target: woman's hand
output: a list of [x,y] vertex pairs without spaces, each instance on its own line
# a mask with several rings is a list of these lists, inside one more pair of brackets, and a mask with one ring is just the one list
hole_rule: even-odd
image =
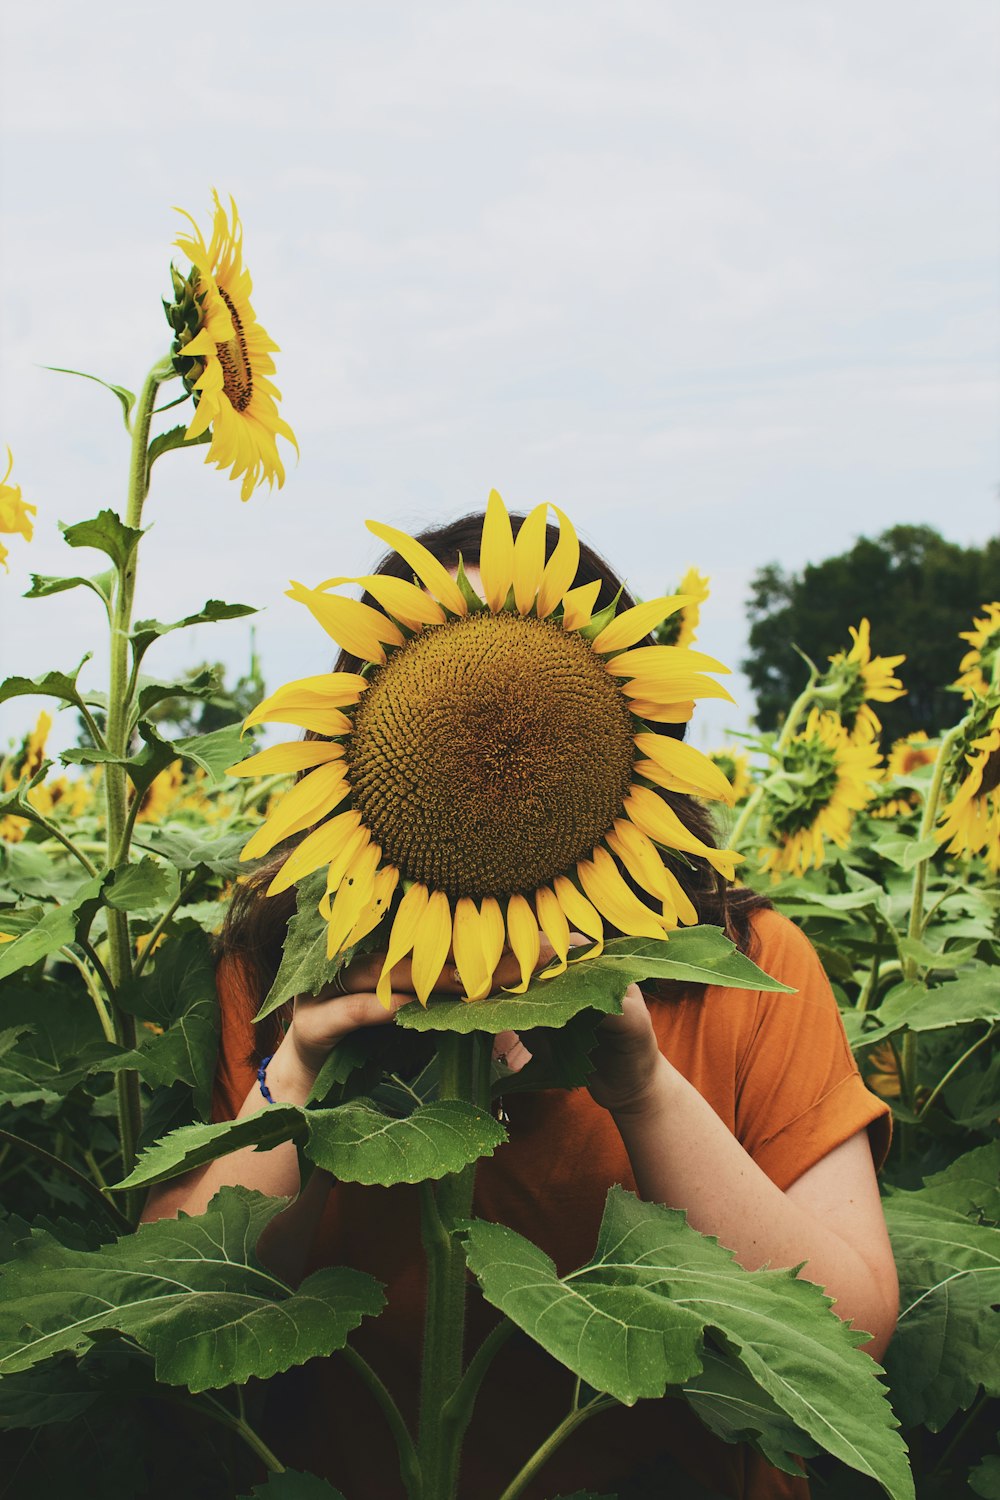
[[649,1010],[638,985],[631,985],[624,994],[622,1015],[603,1017],[598,1030],[598,1043],[593,1055],[594,1069],[588,1082],[588,1089],[595,1101],[615,1116],[642,1111],[650,1099],[659,1067],[663,1060],[656,1039]]

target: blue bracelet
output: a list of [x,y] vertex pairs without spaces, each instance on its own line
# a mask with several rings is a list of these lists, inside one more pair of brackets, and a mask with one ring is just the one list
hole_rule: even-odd
[[263,1058],[257,1071],[257,1078],[261,1093],[266,1101],[270,1104],[276,1103],[266,1083],[266,1070],[273,1057],[273,1054]]

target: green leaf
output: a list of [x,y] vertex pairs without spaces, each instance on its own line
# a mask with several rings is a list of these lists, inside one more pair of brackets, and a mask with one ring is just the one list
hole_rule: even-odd
[[136,620],[131,633],[132,648],[135,661],[139,662],[149,647],[159,637],[177,630],[205,623],[213,623],[247,616],[259,612],[255,607],[239,604],[230,604],[211,598],[199,611],[173,623],[164,623],[154,619]]
[[485,602],[471,585],[466,572],[463,559],[460,553],[456,577],[456,582],[468,607],[470,614],[481,612],[486,608]]
[[218,693],[223,686],[222,680],[214,667],[207,667],[194,676],[181,680],[169,681],[140,677],[138,691],[132,717],[138,721],[155,706],[164,701],[179,698],[209,699]]
[[207,733],[174,741],[174,748],[181,757],[192,761],[206,772],[212,785],[216,785],[223,781],[226,769],[242,758],[244,752],[241,743],[241,723],[236,723]]
[[166,905],[176,897],[178,889],[178,879],[176,871],[147,856],[138,863],[117,867],[112,873],[104,894],[105,904],[117,910],[131,912]]
[[888,995],[874,1016],[878,1029],[866,1032],[860,1043],[869,1046],[903,1029],[920,1033],[940,1030],[977,1021],[988,1022],[1000,1020],[1000,991],[994,967],[983,965],[933,989],[911,982],[896,986]]
[[187,428],[183,425],[178,425],[152,439],[147,450],[147,469],[151,470],[157,459],[167,452],[177,449],[203,445],[211,441],[212,433],[210,429],[198,436],[189,440],[185,436]]
[[339,1349],[364,1317],[377,1314],[385,1301],[380,1287],[369,1275],[347,1268],[325,1268],[310,1275],[296,1292],[263,1267],[253,1250],[262,1230],[286,1204],[240,1187],[222,1188],[202,1215],[142,1224],[134,1234],[91,1253],[66,1249],[45,1233],[20,1242],[0,1281],[0,1375],[24,1371],[59,1352],[81,1353],[99,1335],[117,1331],[154,1355],[157,1379],[198,1392],[244,1382],[252,1376],[263,1378]]
[[105,876],[97,875],[78,887],[72,898],[62,905],[52,908],[29,930],[17,937],[15,941],[0,946],[0,980],[44,959],[75,939],[79,931],[88,929],[101,902]]
[[112,509],[102,509],[96,517],[69,525],[60,525],[66,543],[72,547],[92,547],[105,553],[111,560],[119,573],[124,572],[140,541],[144,531],[126,525]]
[[98,1399],[101,1390],[95,1380],[83,1373],[75,1361],[62,1358],[16,1375],[8,1375],[0,1381],[0,1430],[41,1427],[74,1420]]
[[918,863],[934,855],[940,846],[934,836],[921,840],[899,836],[890,836],[880,839],[872,845],[872,852],[898,866],[905,871],[912,871]]
[[310,1132],[304,1150],[309,1159],[339,1180],[382,1186],[440,1178],[490,1154],[507,1139],[506,1132],[488,1113],[460,1100],[445,1100],[420,1106],[404,1119],[391,1119],[363,1101],[355,1101],[331,1110],[313,1110],[305,1112]]
[[318,905],[326,886],[326,870],[319,870],[299,883],[296,894],[296,915],[291,918],[284,943],[280,967],[271,988],[255,1018],[258,1023],[296,995],[316,996],[335,974],[343,961],[331,964],[326,957],[327,927],[318,915]]
[[0,1097],[15,1108],[31,1102],[56,1103],[88,1076],[96,1064],[114,1052],[113,1046],[106,1041],[92,1005],[86,1002],[77,984],[65,985],[47,976],[8,980],[0,989],[0,1026],[22,1031],[16,1047],[0,1059]]
[[121,405],[124,424],[127,432],[131,433],[131,414],[136,401],[136,395],[124,387],[106,381],[90,373],[64,367],[46,366],[44,368],[56,373],[65,373],[97,383],[115,395]]
[[940,1194],[940,1181],[926,1198],[923,1191],[896,1191],[883,1205],[900,1279],[900,1312],[896,1332],[885,1357],[896,1410],[905,1427],[924,1425],[939,1432],[958,1410],[967,1410],[982,1387],[992,1397],[1000,1394],[1000,1236],[994,1227],[974,1223],[962,1213],[933,1200]]
[[584,639],[589,641],[595,639],[615,617],[618,603],[622,591],[620,588],[612,601],[591,617],[590,622],[576,633]]
[[947,952],[938,952],[921,940],[904,937],[899,940],[899,950],[902,958],[913,958],[922,967],[930,970],[955,972],[968,963],[974,956],[979,945],[977,941],[954,948]]
[[704,1425],[728,1443],[750,1441],[774,1465],[785,1472],[801,1477],[801,1469],[795,1457],[810,1457],[818,1451],[817,1447],[743,1368],[707,1348],[703,1355],[703,1371],[683,1386],[681,1392]]
[[179,824],[167,826],[144,824],[137,827],[133,840],[134,847],[148,850],[167,860],[179,873],[209,872],[228,880],[241,871],[239,855],[248,838],[246,832],[228,832],[206,827],[189,827]]
[[608,941],[601,956],[572,961],[566,972],[548,980],[535,979],[523,995],[496,997],[472,1004],[444,997],[431,997],[426,1007],[407,1006],[398,1013],[395,1024],[413,1030],[450,1030],[465,1034],[477,1031],[521,1030],[536,1027],[560,1027],[585,1008],[609,1014],[620,1014],[622,997],[630,984],[655,979],[675,980],[687,984],[710,984],[733,988],[796,993],[768,976],[734,947],[718,927],[697,925],[671,934],[668,942],[647,938],[623,937]]
[[114,586],[115,575],[113,569],[91,577],[76,576],[66,577],[31,574],[31,586],[22,597],[29,598],[38,598],[49,597],[79,587],[84,587],[92,591],[99,597],[106,608],[110,607]]
[[119,1002],[123,1009],[163,1029],[162,1035],[144,1034],[139,1047],[114,1059],[113,1067],[136,1067],[151,1084],[182,1082],[193,1087],[196,1107],[203,1118],[209,1111],[217,1054],[218,1009],[211,941],[202,931],[194,929],[170,938],[156,953],[152,969],[120,989]]
[[[971,1492],[985,1500],[1000,1500],[1000,1457],[989,1455],[969,1474],[969,1487]],[[997,1440],[1000,1441],[1000,1433]]]
[[857,1346],[863,1340],[836,1317],[819,1288],[797,1278],[794,1271],[744,1272],[716,1241],[697,1235],[681,1213],[643,1202],[619,1188],[610,1189],[594,1261],[561,1279],[552,1261],[536,1247],[503,1226],[474,1222],[466,1228],[468,1261],[487,1299],[588,1384],[630,1405],[640,1398],[661,1396],[669,1385],[686,1385],[702,1368],[702,1337],[707,1329],[721,1334],[727,1356],[745,1370],[783,1412],[817,1444],[849,1466],[876,1479],[894,1500],[907,1500],[914,1492],[904,1448],[874,1364]]
[[940,1205],[977,1219],[1000,1223],[1000,1141],[994,1140],[961,1156],[947,1168],[927,1178],[919,1192],[921,1201]]
[[287,1140],[303,1140],[306,1134],[304,1112],[296,1106],[277,1104],[242,1119],[208,1124],[201,1123],[181,1126],[141,1153],[131,1174],[114,1186],[116,1191],[141,1187],[168,1180],[234,1151],[253,1145],[267,1151]]
[[[84,665],[91,659],[92,653],[88,651],[82,658],[78,666],[70,673],[50,671],[35,679],[19,676],[8,677],[0,685],[0,703],[19,696],[44,696],[53,697],[81,709],[86,706],[85,701],[77,687],[77,678]],[[30,784],[34,785],[38,778],[33,778]]]
[[344,1500],[343,1494],[325,1480],[303,1471],[286,1469],[281,1473],[271,1473],[264,1482],[254,1486],[250,1496],[242,1496],[239,1500]]

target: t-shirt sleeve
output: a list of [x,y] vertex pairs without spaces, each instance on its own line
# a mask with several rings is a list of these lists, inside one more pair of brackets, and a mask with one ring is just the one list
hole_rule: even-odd
[[747,1152],[782,1190],[837,1146],[867,1127],[876,1169],[883,1164],[891,1137],[891,1113],[887,1105],[866,1088],[851,1052],[831,987],[811,942],[794,924],[776,912],[764,911],[754,921],[760,945],[753,959],[766,973],[797,989],[794,995],[761,991],[748,1040],[737,1068],[736,1133]]
[[235,1118],[256,1078],[256,1070],[251,1059],[255,1041],[249,997],[239,961],[225,956],[216,969],[216,983],[220,1014],[219,1049],[212,1098],[212,1121],[217,1122]]

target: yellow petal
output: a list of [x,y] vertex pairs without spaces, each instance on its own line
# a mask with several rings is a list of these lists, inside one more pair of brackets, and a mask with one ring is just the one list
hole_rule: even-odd
[[548,506],[544,504],[532,508],[522,524],[514,544],[513,567],[513,584],[516,607],[522,615],[528,614],[535,602],[545,568],[546,521]]
[[431,594],[451,613],[461,616],[467,615],[467,604],[456,582],[444,567],[423,544],[397,528],[369,520],[366,524],[368,530],[391,547],[404,559]]
[[430,893],[425,914],[416,934],[413,947],[412,972],[414,990],[423,1005],[439,979],[447,958],[452,938],[452,919],[448,898],[441,890]]
[[649,722],[681,724],[687,723],[692,719],[694,708],[694,701],[689,699],[675,704],[665,704],[631,697],[629,706],[632,713],[637,717]]
[[519,985],[508,988],[507,993],[518,994],[524,993],[533,976],[540,952],[539,931],[535,916],[527,900],[522,895],[516,894],[509,899],[507,910],[507,926],[511,947],[518,961],[521,981]]
[[417,931],[424,917],[428,903],[428,892],[422,884],[414,884],[404,894],[397,910],[390,934],[386,957],[376,987],[376,996],[387,1010],[391,1003],[391,970],[412,950]]
[[686,852],[700,855],[728,879],[733,879],[736,864],[743,857],[731,850],[718,850],[706,845],[686,829],[676,814],[663,798],[648,788],[634,786],[624,804],[624,808],[630,819],[639,829],[656,842]]
[[338,761],[310,772],[282,797],[278,805],[246,845],[240,857],[243,861],[266,854],[280,841],[291,834],[294,824],[297,830],[310,825],[331,812],[350,792],[344,763]]
[[679,789],[695,788],[704,795],[720,799],[732,805],[734,798],[733,789],[725,775],[708,756],[671,736],[649,733],[640,733],[635,736],[636,749],[659,767],[662,771],[684,783]]
[[356,703],[367,686],[367,679],[352,673],[327,673],[289,683],[272,693],[255,707],[244,723],[244,730],[267,720],[275,711],[290,708],[294,710],[305,709],[309,711],[339,709]]
[[337,852],[331,857],[327,871],[325,892],[319,904],[319,912],[329,922],[331,909],[331,898],[335,896],[348,869],[371,842],[370,831],[364,825],[360,825],[346,836]]
[[499,964],[503,951],[506,936],[503,915],[497,899],[488,896],[482,901],[480,930],[486,968],[491,980]]
[[337,709],[305,708],[284,708],[266,712],[254,710],[254,723],[278,723],[311,731],[331,738],[349,734],[353,727],[352,719]]
[[267,890],[267,896],[279,893],[335,859],[360,826],[361,816],[359,812],[351,810],[340,814],[325,822],[306,837],[289,856]]
[[541,928],[556,954],[557,963],[544,971],[541,978],[549,978],[563,972],[567,967],[570,933],[568,921],[553,891],[548,886],[541,886],[535,893],[535,902],[536,912]]
[[706,671],[729,674],[730,669],[714,658],[703,653],[686,648],[655,645],[637,648],[622,652],[606,663],[607,670],[616,676],[642,678],[672,677],[698,671]]
[[622,877],[611,855],[604,848],[597,848],[591,861],[578,861],[577,871],[586,895],[601,914],[624,934],[632,936],[665,937],[663,918],[650,911],[630,889]]
[[545,566],[538,595],[537,614],[539,619],[547,618],[561,601],[575,579],[579,564],[580,550],[576,533],[569,519],[562,510],[553,505],[560,524],[559,539],[553,552]]
[[634,880],[653,896],[662,901],[670,900],[673,892],[666,878],[667,873],[661,855],[652,840],[632,823],[624,819],[617,819],[613,831],[605,836],[608,846],[620,860]]
[[394,893],[400,877],[398,869],[393,866],[385,866],[376,873],[372,898],[368,906],[361,914],[355,927],[348,936],[345,947],[353,947],[376,928],[386,916]]
[[693,925],[698,923],[699,915],[690,898],[677,878],[671,870],[665,868],[664,872],[670,889],[669,903],[664,901],[665,915],[668,904],[679,922],[684,925]]
[[246,759],[227,769],[226,774],[234,777],[257,776],[292,773],[313,768],[343,758],[343,745],[314,740],[292,742],[273,746]]
[[566,630],[578,630],[589,624],[601,589],[601,580],[598,579],[568,591],[564,596],[563,625]]
[[708,698],[722,699],[731,703],[736,702],[723,685],[706,676],[696,673],[678,674],[660,677],[643,676],[630,682],[622,688],[626,695],[632,701],[647,701],[662,705],[674,705],[684,701]]
[[287,596],[305,605],[329,636],[349,654],[376,664],[383,664],[385,660],[384,644],[399,646],[404,643],[404,637],[398,627],[379,611],[356,600],[339,597],[313,590],[293,580]]
[[409,629],[419,631],[424,625],[444,624],[446,616],[441,606],[424,591],[408,581],[380,574],[355,578],[337,577],[327,580],[316,587],[321,591],[349,583],[361,585],[386,612]]
[[455,963],[464,989],[464,998],[473,1001],[485,998],[490,993],[492,972],[486,973],[484,946],[482,938],[480,913],[473,899],[463,896],[456,903],[453,926],[453,946]]
[[358,855],[347,871],[338,889],[330,911],[327,935],[327,958],[332,959],[345,947],[346,940],[373,899],[375,874],[381,857],[381,847],[370,843]]
[[603,950],[603,921],[599,913],[566,876],[557,876],[553,883],[555,895],[572,928],[577,930],[596,940],[596,946],[583,957],[597,957]]
[[692,601],[689,595],[673,595],[648,601],[626,610],[609,623],[592,642],[594,650],[600,653],[607,653],[624,650],[651,633],[654,627]]
[[486,603],[492,612],[497,613],[502,609],[512,585],[514,548],[513,536],[509,516],[501,498],[496,490],[490,490],[482,532],[480,555],[480,571]]

